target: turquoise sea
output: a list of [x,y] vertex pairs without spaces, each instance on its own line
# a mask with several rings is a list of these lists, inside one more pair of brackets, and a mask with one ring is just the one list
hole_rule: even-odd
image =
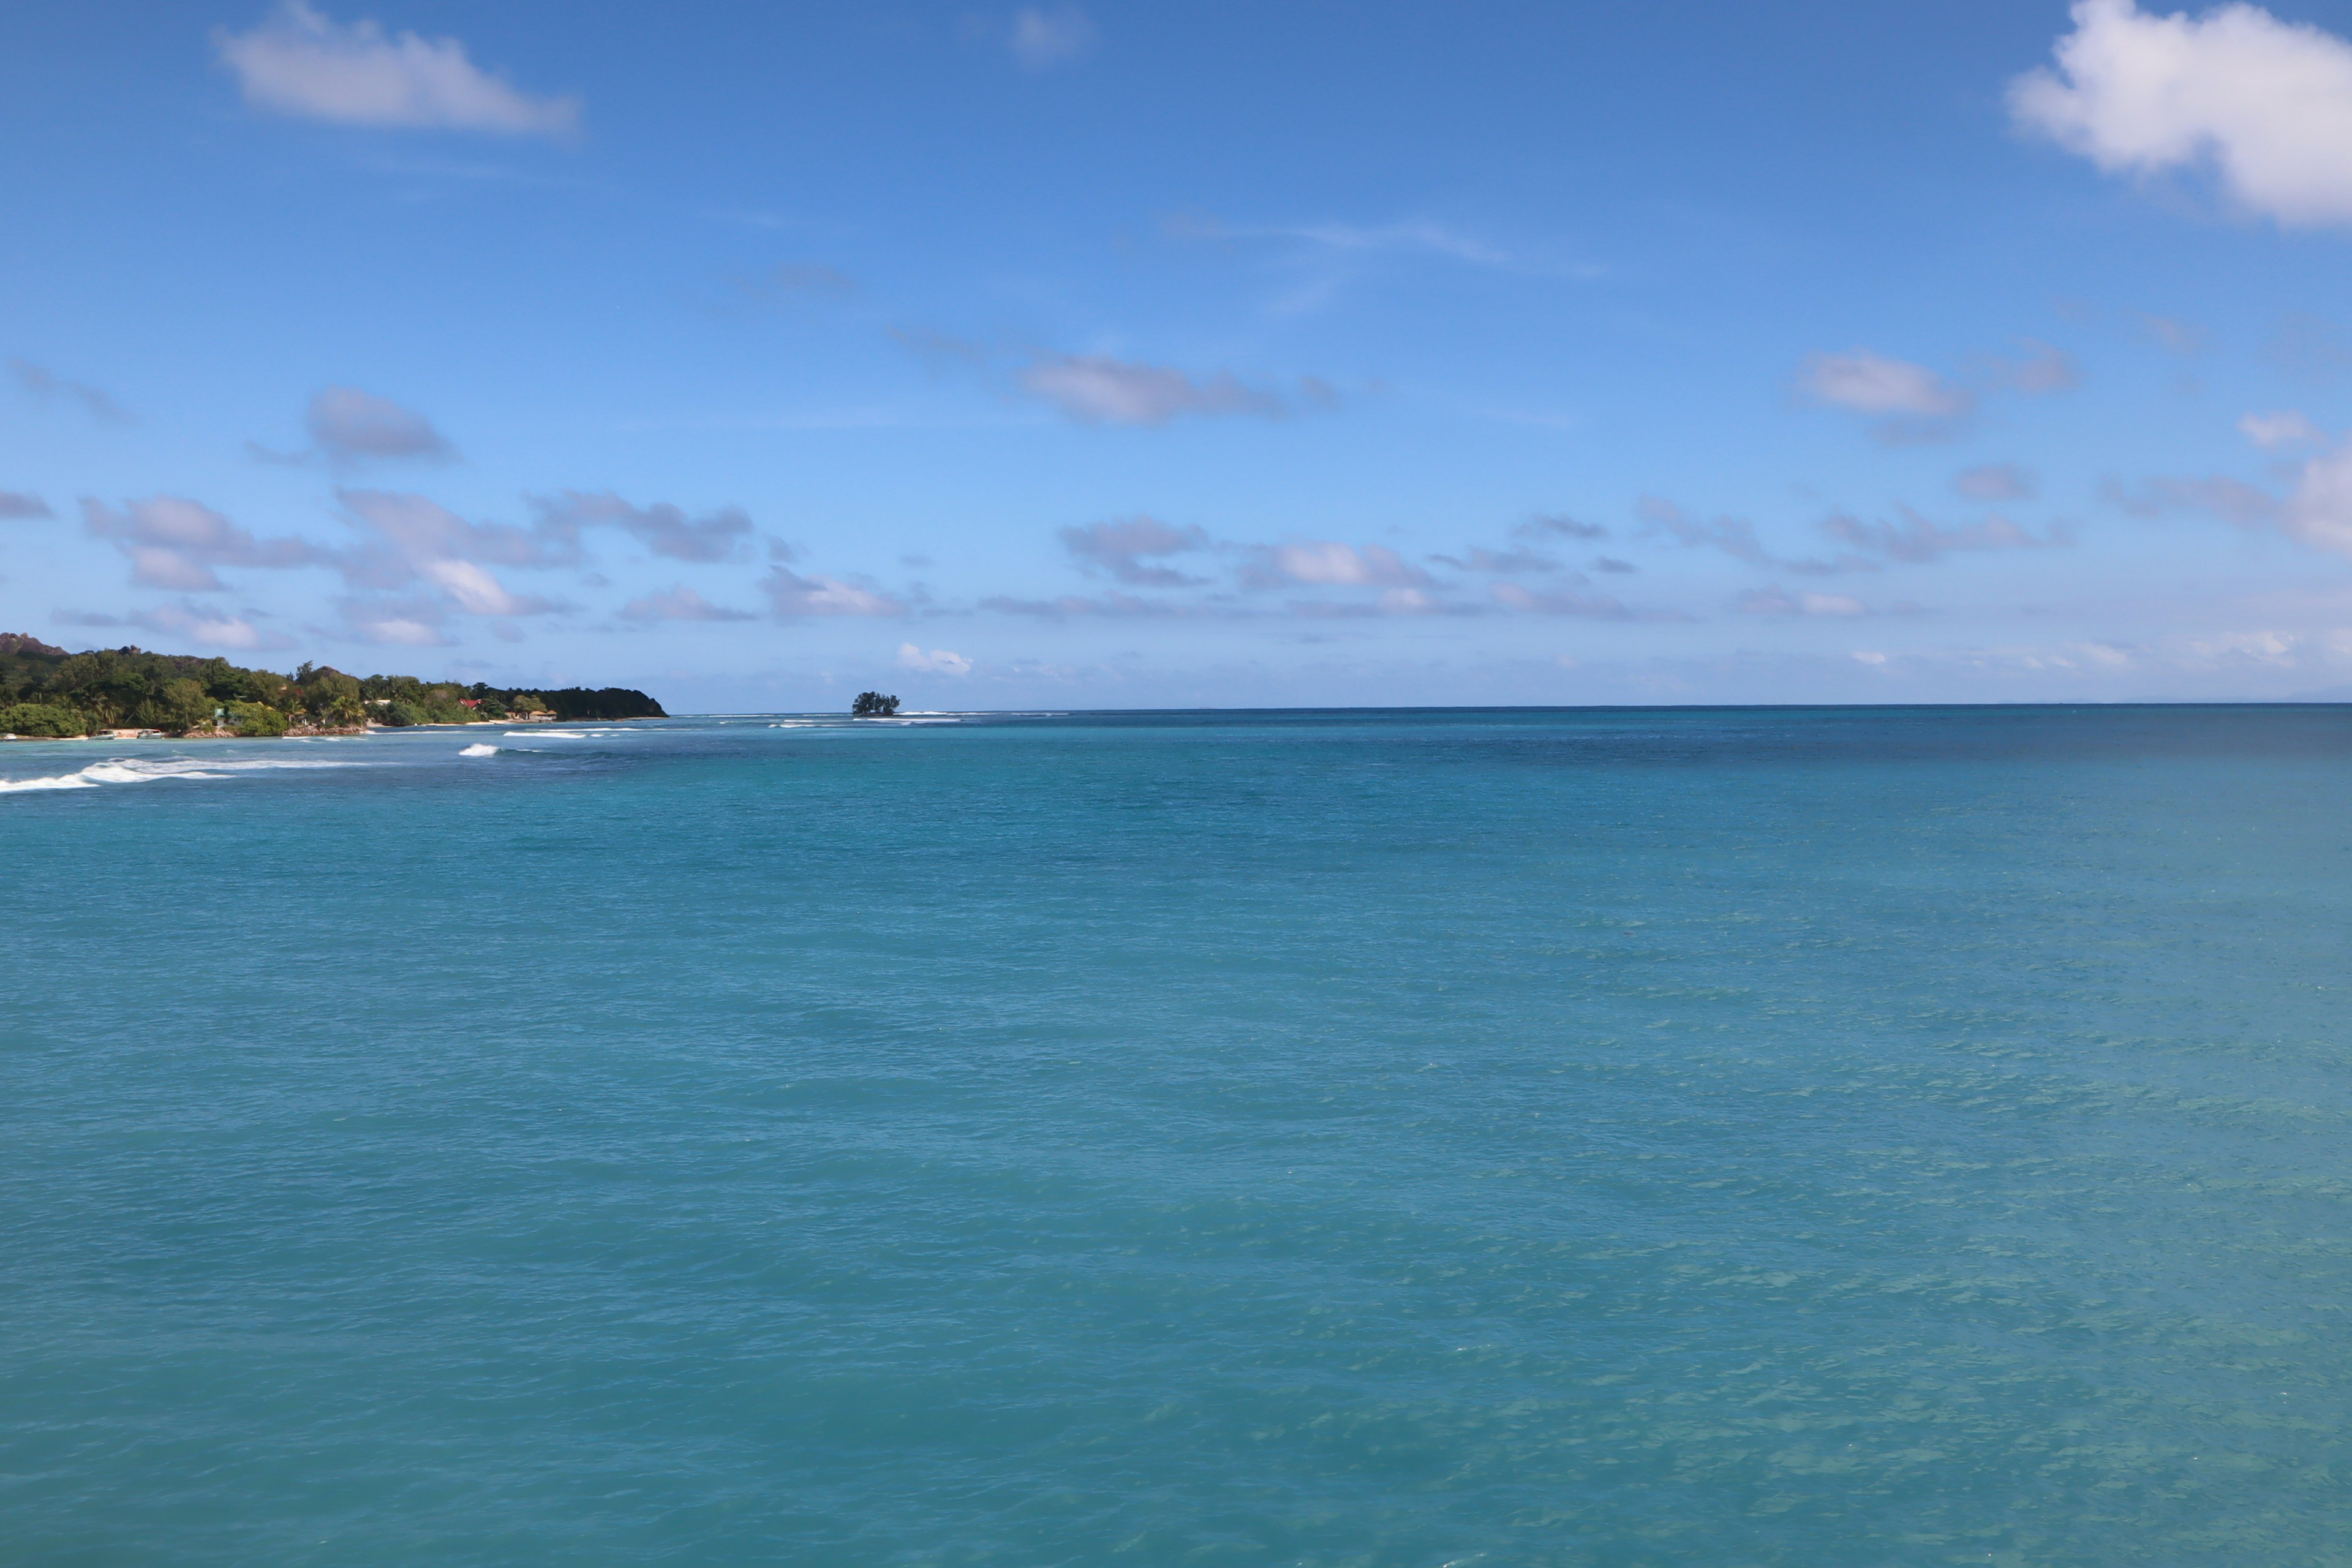
[[2352,1547],[2352,710],[2310,707],[1066,714],[880,724],[757,718],[253,742],[1,746],[0,1563],[15,1565],[1455,1564],[2347,1564]]

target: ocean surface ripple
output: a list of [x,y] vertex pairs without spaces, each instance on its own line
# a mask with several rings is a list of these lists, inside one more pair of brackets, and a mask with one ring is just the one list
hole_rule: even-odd
[[342,742],[0,746],[0,857],[16,890],[0,953],[14,994],[0,1030],[0,1561],[12,1564],[2311,1564],[2352,1563],[2351,711],[2317,708],[1060,715],[870,726],[781,716],[537,731],[400,732]]

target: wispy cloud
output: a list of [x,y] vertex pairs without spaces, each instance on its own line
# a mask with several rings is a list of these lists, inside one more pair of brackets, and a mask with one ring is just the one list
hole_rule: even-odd
[[0,490],[0,520],[21,520],[53,517],[54,513],[48,503],[37,495]]
[[2011,501],[2029,499],[2036,493],[2036,482],[2031,472],[2012,462],[1975,466],[1962,471],[1953,480],[1953,489],[1962,497],[1974,500],[1990,502]]
[[1200,613],[1196,607],[1113,592],[1093,596],[1066,595],[1049,599],[1030,599],[999,595],[979,600],[979,607],[992,612],[1046,620],[1059,620],[1075,617],[1157,618]]
[[773,566],[757,585],[769,597],[774,614],[781,618],[793,619],[815,616],[898,616],[908,614],[908,605],[866,585],[826,575],[803,577],[782,565]]
[[335,493],[354,526],[372,537],[361,548],[342,552],[337,563],[353,584],[391,589],[421,581],[436,588],[458,608],[472,615],[505,616],[551,613],[570,607],[557,600],[511,592],[486,568],[498,565],[531,569],[574,565],[582,560],[578,525],[569,519],[542,515],[534,527],[471,522],[421,495],[342,488]]
[[112,508],[93,499],[82,501],[85,530],[92,535],[110,541],[131,561],[137,584],[181,592],[217,592],[226,588],[214,570],[220,566],[281,569],[335,563],[334,553],[299,537],[258,538],[224,515],[185,497],[158,496]]
[[1605,525],[1583,521],[1565,514],[1538,514],[1517,525],[1512,531],[1517,537],[1535,538],[1548,535],[1580,541],[1591,541],[1607,537],[1610,531]]
[[61,399],[77,403],[94,417],[110,423],[128,423],[130,416],[106,391],[92,385],[66,379],[48,368],[14,357],[7,362],[12,376],[31,395],[44,401]]
[[1696,518],[1664,497],[1643,496],[1636,508],[1648,533],[1667,537],[1687,548],[1712,549],[1757,567],[1816,575],[1878,569],[1875,562],[1847,553],[1831,561],[1819,558],[1790,559],[1776,555],[1765,546],[1751,521],[1725,514],[1710,519]]
[[297,465],[320,458],[341,468],[355,468],[372,460],[454,461],[457,452],[425,416],[395,403],[351,386],[331,386],[315,395],[307,407],[305,424],[312,444],[307,450],[284,454],[251,442],[247,448],[257,460]]
[[1897,506],[1902,520],[1898,524],[1882,520],[1866,522],[1844,513],[1834,513],[1820,524],[1822,531],[1841,542],[1895,562],[1917,564],[1935,561],[1950,552],[2050,548],[2072,543],[2071,539],[2056,531],[2039,536],[1997,513],[1976,522],[1956,526],[1939,525],[1906,506]]
[[1243,569],[1244,585],[1263,587],[1294,584],[1335,586],[1427,587],[1433,581],[1426,572],[1403,561],[1394,551],[1381,545],[1353,546],[1340,542],[1311,541],[1254,548],[1250,563]]
[[925,650],[914,642],[900,644],[894,663],[897,668],[912,672],[962,677],[970,676],[973,668],[973,661],[963,655],[946,649]]
[[1097,40],[1097,29],[1087,15],[1075,5],[1050,6],[1029,5],[1019,8],[1013,16],[1007,35],[1007,44],[1015,60],[1029,70],[1043,70],[1074,62],[1087,53]]
[[1058,536],[1066,550],[1089,572],[1107,574],[1117,581],[1136,585],[1163,587],[1198,585],[1207,579],[1189,575],[1163,563],[1147,563],[1146,557],[1160,561],[1174,555],[1207,549],[1211,541],[1199,525],[1173,526],[1145,515],[1129,518],[1059,529]]
[[1874,418],[1873,436],[1885,444],[1898,445],[1950,439],[1975,406],[1974,394],[1921,365],[1858,349],[1841,353],[1817,353],[1807,360],[1799,375],[1799,390],[1812,402]]
[[2078,0],[2072,9],[2074,29],[2055,43],[2056,69],[2037,68],[2012,82],[2009,102],[2020,125],[2091,160],[2103,172],[2152,174],[2185,169],[2210,169],[2232,203],[2288,226],[2352,223],[2352,45],[2314,26],[2284,22],[2252,4],[2226,5],[2201,16],[2143,13],[2133,0]]
[[2236,426],[2250,441],[2265,449],[2300,444],[2316,444],[2325,440],[2325,435],[2300,411],[2287,410],[2267,415],[2249,413],[2240,418]]
[[579,128],[582,102],[576,96],[549,97],[528,93],[471,62],[465,44],[453,37],[428,39],[410,31],[390,36],[373,19],[341,25],[300,0],[286,0],[273,15],[247,33],[215,30],[215,47],[236,78],[247,103],[273,112],[340,123],[377,127],[466,130],[509,135],[568,136]]
[[1104,356],[1056,354],[1041,357],[1018,374],[1018,386],[1080,423],[1152,426],[1186,415],[1207,416],[1243,415],[1278,418],[1285,411],[1282,401],[1272,394],[1246,385],[1224,372],[1200,382],[1181,370]]
[[687,562],[713,563],[747,558],[754,523],[740,507],[725,507],[691,519],[678,507],[666,502],[636,507],[610,491],[590,494],[566,490],[557,499],[534,500],[544,528],[575,535],[584,527],[599,525],[617,527],[636,539],[656,555]]
[[715,605],[689,587],[681,585],[629,600],[619,613],[625,618],[644,621],[727,622],[758,619],[754,613]]
[[1739,609],[1749,614],[1777,616],[1805,616],[1853,618],[1869,616],[1869,608],[1862,600],[1847,595],[1813,593],[1792,595],[1778,584],[1768,588],[1743,592],[1738,598]]

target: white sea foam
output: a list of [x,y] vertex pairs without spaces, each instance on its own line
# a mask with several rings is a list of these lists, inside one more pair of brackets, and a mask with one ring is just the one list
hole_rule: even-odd
[[163,779],[220,779],[241,773],[279,769],[307,770],[366,765],[338,761],[298,759],[242,759],[205,760],[180,759],[111,759],[89,765],[71,773],[17,779],[0,779],[0,794],[89,788],[109,784],[138,784]]
[[464,757],[485,757],[497,754],[500,749],[497,746],[486,743],[475,743],[464,747],[457,755]]

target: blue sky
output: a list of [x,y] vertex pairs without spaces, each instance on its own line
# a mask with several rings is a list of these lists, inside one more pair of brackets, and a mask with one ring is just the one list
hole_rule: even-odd
[[337,4],[19,5],[1,19],[0,625],[73,646],[142,646],[523,684],[639,684],[682,710],[830,707],[875,684],[926,707],[2284,698],[2352,691],[2352,3],[2172,15],[2118,1],[1925,6],[947,5],[628,7]]

